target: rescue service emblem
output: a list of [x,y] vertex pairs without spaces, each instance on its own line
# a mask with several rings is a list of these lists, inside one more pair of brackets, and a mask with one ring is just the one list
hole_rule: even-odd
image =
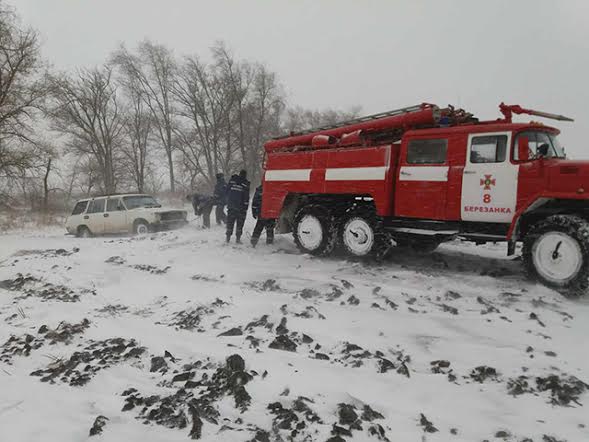
[[491,190],[491,186],[495,186],[496,184],[496,179],[492,178],[492,174],[488,174],[490,175],[484,175],[484,180],[482,177],[480,180],[480,186],[484,186],[484,190]]

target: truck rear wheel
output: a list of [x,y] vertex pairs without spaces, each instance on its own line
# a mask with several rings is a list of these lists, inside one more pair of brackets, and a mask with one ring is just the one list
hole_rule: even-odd
[[565,215],[554,215],[533,226],[524,239],[522,255],[525,268],[528,275],[539,280],[546,285],[559,289],[565,289],[569,294],[576,295],[583,294],[588,287],[589,269],[589,222],[577,216]]
[[374,224],[372,221],[364,217],[356,215],[352,215],[345,220],[342,226],[340,235],[343,246],[350,255],[357,257],[364,257],[370,255],[375,248],[376,240],[376,234]]
[[301,208],[295,216],[293,233],[295,243],[302,252],[314,255],[326,255],[332,252],[336,242],[336,234],[332,217],[327,209],[318,205],[309,205]]

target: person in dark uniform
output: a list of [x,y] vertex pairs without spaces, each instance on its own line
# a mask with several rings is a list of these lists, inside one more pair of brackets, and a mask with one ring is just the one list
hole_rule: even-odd
[[243,227],[247,213],[249,202],[250,183],[247,179],[247,174],[245,170],[241,170],[239,175],[233,175],[227,185],[227,206],[228,208],[227,219],[226,242],[229,242],[235,228],[236,243],[240,244],[243,231]]
[[194,211],[195,216],[203,216],[203,228],[210,228],[210,216],[214,202],[213,197],[195,193],[187,196],[187,200],[191,201]]
[[261,219],[262,194],[263,190],[262,184],[256,188],[256,190],[252,202],[252,215],[257,220],[251,239],[251,243],[254,248],[256,246],[263,230],[266,229],[266,244],[272,244],[274,239],[274,234],[275,220],[271,219]]
[[216,176],[217,181],[214,190],[214,194],[213,196],[216,208],[215,209],[215,214],[217,226],[226,222],[226,216],[224,210],[226,204],[227,196],[227,184],[224,176],[222,173],[218,173]]

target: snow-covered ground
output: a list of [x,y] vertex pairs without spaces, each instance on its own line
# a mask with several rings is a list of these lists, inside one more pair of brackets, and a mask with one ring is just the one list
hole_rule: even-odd
[[450,244],[425,257],[398,251],[384,264],[352,262],[341,258],[314,258],[297,253],[290,236],[279,236],[274,246],[225,245],[221,227],[201,231],[194,222],[184,229],[141,237],[78,239],[64,236],[61,230],[0,235],[0,404],[0,441],[80,441],[90,439],[109,441],[181,441],[199,437],[206,441],[325,440],[456,441],[589,441],[589,395],[583,382],[589,382],[589,299],[567,300],[556,292],[523,279],[520,261],[505,258],[505,247]]

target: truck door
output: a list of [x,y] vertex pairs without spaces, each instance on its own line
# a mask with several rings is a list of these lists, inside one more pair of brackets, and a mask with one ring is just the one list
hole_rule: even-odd
[[449,168],[447,155],[448,145],[448,140],[444,138],[435,139],[411,139],[404,141],[405,145],[401,150],[401,155],[398,179],[395,194],[395,216],[427,219],[445,219],[445,210]]
[[468,139],[466,164],[463,173],[461,201],[461,220],[468,221],[503,223],[511,223],[516,207],[518,176],[519,165],[511,163],[509,156],[509,147],[511,143],[511,132],[470,134]]

